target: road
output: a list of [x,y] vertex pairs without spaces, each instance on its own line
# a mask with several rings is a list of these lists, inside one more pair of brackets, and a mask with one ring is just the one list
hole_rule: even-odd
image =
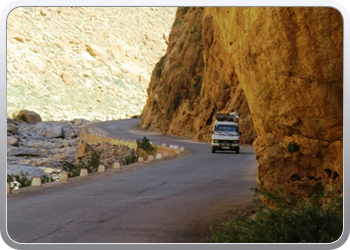
[[191,243],[205,242],[209,227],[219,218],[220,213],[233,207],[251,203],[253,195],[248,187],[256,186],[257,170],[257,164],[252,146],[243,144],[240,155],[233,152],[211,153],[210,143],[196,143],[186,138],[165,136],[159,133],[138,129],[139,120],[134,118],[129,120],[113,121],[95,124],[96,128],[106,134],[128,139],[134,139],[148,137],[156,146],[163,143],[181,145],[192,152],[188,155],[169,160],[154,163],[134,171],[115,173],[97,178],[89,178],[85,181],[64,183],[58,188],[31,187],[34,191],[8,195],[7,204],[7,224],[8,234],[13,241],[20,243]]

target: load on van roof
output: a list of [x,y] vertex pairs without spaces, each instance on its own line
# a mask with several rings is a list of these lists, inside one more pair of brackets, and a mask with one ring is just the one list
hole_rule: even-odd
[[215,117],[217,121],[229,121],[238,122],[239,116],[240,115],[236,112],[230,112],[232,113],[225,114],[215,113]]

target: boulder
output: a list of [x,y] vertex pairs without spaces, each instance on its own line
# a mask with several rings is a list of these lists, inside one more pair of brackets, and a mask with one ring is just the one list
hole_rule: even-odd
[[7,144],[9,144],[13,146],[18,147],[19,145],[18,140],[16,138],[9,136],[7,138]]
[[46,129],[44,133],[45,136],[51,138],[64,138],[65,136],[64,130],[62,125],[57,125],[59,126],[56,126],[52,128]]
[[82,158],[85,154],[93,150],[93,147],[91,146],[87,143],[83,143],[79,145],[77,153],[77,156],[75,156],[79,159]]
[[16,116],[16,119],[22,120],[28,123],[29,124],[35,124],[41,122],[42,122],[41,116],[37,113],[33,111],[25,110],[20,110]]

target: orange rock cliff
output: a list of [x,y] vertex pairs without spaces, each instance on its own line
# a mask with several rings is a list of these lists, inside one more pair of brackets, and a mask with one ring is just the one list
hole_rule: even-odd
[[193,137],[197,140],[209,142],[215,112],[226,112],[237,111],[241,114],[240,122],[242,143],[253,143],[258,164],[258,182],[260,187],[272,191],[278,186],[288,192],[306,197],[317,183],[329,189],[333,184],[341,185],[343,178],[343,22],[341,14],[335,9],[319,7],[289,7],[221,7],[191,8],[178,8],[166,53],[154,68],[148,90],[148,99],[142,115],[141,123],[143,127],[169,134]]

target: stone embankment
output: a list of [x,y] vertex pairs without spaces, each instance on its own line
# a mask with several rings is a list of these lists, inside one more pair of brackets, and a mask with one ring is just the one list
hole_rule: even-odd
[[[138,164],[175,156],[180,154],[184,151],[184,147],[179,147],[175,145],[168,147],[164,144],[161,146],[154,146],[155,150],[149,154],[137,147],[136,141],[120,139],[121,138],[111,138],[106,135],[96,132],[94,125],[90,121],[83,119],[75,119],[72,121],[62,121],[42,122],[40,116],[34,112],[25,110],[18,113],[16,119],[7,119],[7,174],[11,175],[26,174],[28,179],[32,179],[32,185],[38,186],[38,178],[47,177],[54,181],[67,179],[66,173],[64,172],[63,167],[66,163],[71,163],[76,164],[83,161],[88,161],[92,151],[100,152],[98,172],[103,172],[110,169],[117,169],[124,168],[127,163],[125,161],[128,156],[134,155],[137,159]],[[85,173],[81,172],[81,176],[86,175]],[[11,192],[10,188],[7,192]]]

